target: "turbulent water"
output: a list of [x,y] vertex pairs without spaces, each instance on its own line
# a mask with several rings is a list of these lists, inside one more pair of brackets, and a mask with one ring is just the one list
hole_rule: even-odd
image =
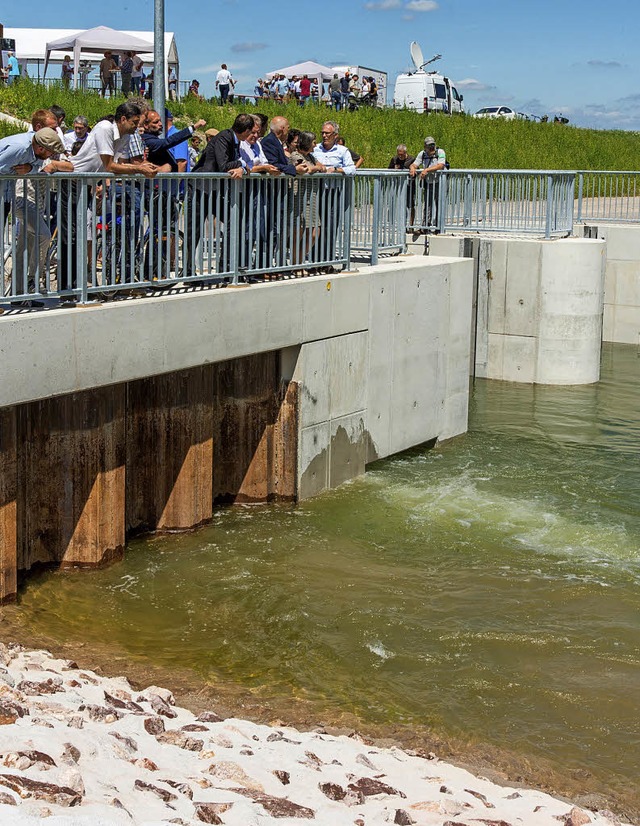
[[188,535],[159,537],[131,543],[124,562],[96,573],[52,573],[32,579],[22,592],[17,613],[23,629],[69,641],[83,640],[134,662],[161,666],[211,684],[231,686],[274,711],[289,701],[303,702],[325,723],[350,713],[363,728],[385,724],[397,730],[430,729],[448,737],[492,745],[565,772],[589,772],[602,792],[636,787],[640,771],[640,439],[640,353],[633,347],[605,347],[601,382],[590,387],[554,388],[479,381],[474,386],[469,434],[445,445],[376,464],[362,479],[296,507],[237,508],[219,511],[208,528]]

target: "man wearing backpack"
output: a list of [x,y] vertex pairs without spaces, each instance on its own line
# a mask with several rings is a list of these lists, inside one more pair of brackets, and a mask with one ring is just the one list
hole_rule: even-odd
[[418,176],[418,181],[422,182],[423,212],[423,230],[427,231],[431,230],[436,234],[440,231],[438,225],[439,173],[449,168],[444,150],[437,147],[435,140],[431,135],[424,140],[424,148],[418,155],[410,166],[409,171],[411,178]]

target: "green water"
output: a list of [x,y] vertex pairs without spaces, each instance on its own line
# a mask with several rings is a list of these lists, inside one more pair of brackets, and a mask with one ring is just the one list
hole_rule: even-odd
[[52,573],[30,580],[17,608],[23,628],[68,641],[81,640],[137,663],[163,666],[188,681],[229,686],[274,712],[304,701],[307,712],[328,723],[348,712],[362,727],[383,725],[408,732],[429,729],[448,737],[495,746],[565,773],[588,770],[594,779],[590,787],[606,792],[636,789],[640,768],[640,461],[640,356],[635,347],[605,347],[602,379],[597,385],[573,388],[535,387],[480,381],[474,387],[469,434],[450,443],[377,464],[365,477],[297,507],[255,507],[221,510],[208,528],[188,535],[158,537],[130,544],[125,561],[98,573]]

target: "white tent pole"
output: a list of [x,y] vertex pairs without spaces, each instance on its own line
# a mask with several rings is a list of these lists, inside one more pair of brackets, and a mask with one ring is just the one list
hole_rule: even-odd
[[78,39],[74,45],[74,82],[73,87],[75,91],[78,86],[78,78],[81,46]]

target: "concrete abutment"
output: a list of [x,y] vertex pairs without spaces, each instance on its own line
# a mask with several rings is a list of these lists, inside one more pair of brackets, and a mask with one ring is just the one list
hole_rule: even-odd
[[469,260],[417,258],[392,261],[357,273],[261,285],[244,291],[218,290],[111,304],[81,311],[67,310],[0,319],[3,380],[0,384],[0,599],[7,601],[16,597],[19,574],[38,565],[94,568],[122,557],[127,537],[138,532],[186,530],[209,522],[216,504],[301,500],[363,474],[367,463],[418,445],[461,434],[467,429],[469,344],[471,337],[472,268]]

